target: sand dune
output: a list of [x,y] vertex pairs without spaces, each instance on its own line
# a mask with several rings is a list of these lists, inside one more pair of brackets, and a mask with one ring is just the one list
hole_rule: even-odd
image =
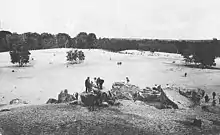
[[[10,57],[8,52],[0,53],[0,104],[8,103],[13,98],[20,98],[27,101],[32,104],[41,104],[46,102],[48,98],[52,97],[56,98],[57,94],[64,89],[68,89],[70,93],[79,92],[84,91],[84,81],[87,76],[94,77],[102,77],[105,81],[104,85],[105,89],[110,89],[113,82],[125,80],[126,75],[130,78],[131,83],[141,87],[152,86],[155,84],[162,84],[162,87],[168,83],[171,85],[174,84],[178,86],[197,87],[203,88],[210,92],[214,90],[220,93],[220,87],[219,83],[220,77],[220,70],[213,70],[205,69],[205,70],[189,68],[177,65],[182,63],[182,57],[176,54],[156,53],[157,55],[153,56],[149,56],[150,52],[146,52],[141,55],[137,55],[137,51],[131,50],[130,53],[134,52],[134,55],[126,54],[114,53],[101,50],[83,50],[87,59],[81,64],[66,66],[66,52],[70,49],[51,49],[47,50],[41,50],[31,51],[31,57],[34,58],[27,67],[19,68],[10,63]],[[183,77],[184,72],[188,72],[188,77]],[[115,64],[119,61],[123,62],[121,66]],[[220,67],[220,61],[218,58],[217,62],[217,66]],[[176,63],[172,64],[175,59]],[[15,73],[11,71],[15,69]]]

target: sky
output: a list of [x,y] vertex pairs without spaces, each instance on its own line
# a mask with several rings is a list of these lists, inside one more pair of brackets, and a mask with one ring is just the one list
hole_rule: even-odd
[[64,32],[74,37],[80,32],[95,33],[99,37],[124,38],[142,38],[165,39],[209,39],[216,38],[220,39],[220,0],[0,0],[0,28],[4,30],[8,30],[19,33],[30,32],[36,32],[40,33],[47,32],[55,34]]

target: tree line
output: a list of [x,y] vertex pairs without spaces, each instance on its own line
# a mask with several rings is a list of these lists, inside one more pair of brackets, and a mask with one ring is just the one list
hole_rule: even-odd
[[59,48],[69,48],[90,49],[94,48],[98,49],[102,49],[115,52],[125,50],[141,50],[154,52],[155,51],[159,52],[178,53],[184,56],[186,62],[193,63],[198,64],[196,63],[201,63],[205,65],[211,66],[215,65],[214,59],[217,57],[220,57],[220,44],[219,40],[215,39],[211,40],[169,40],[147,39],[130,39],[108,38],[97,38],[96,33],[91,33],[81,32],[74,37],[72,37],[65,33],[52,34],[48,33],[33,33],[29,32],[21,34],[15,33],[8,31],[0,31],[0,52],[10,51],[14,48],[19,48],[17,47],[22,46],[28,50],[44,49]]

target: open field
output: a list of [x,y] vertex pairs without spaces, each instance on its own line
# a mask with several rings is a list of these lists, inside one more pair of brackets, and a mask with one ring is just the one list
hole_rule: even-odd
[[[81,64],[67,66],[66,57],[66,51],[70,49],[52,49],[33,51],[31,57],[34,58],[27,67],[20,68],[10,63],[10,58],[8,52],[0,54],[0,104],[8,104],[11,99],[18,98],[26,101],[30,104],[26,106],[11,105],[7,106],[1,106],[1,108],[11,109],[10,111],[0,112],[0,132],[7,135],[26,134],[95,134],[133,134],[153,134],[157,135],[162,134],[218,134],[220,131],[220,119],[219,114],[209,113],[201,110],[199,106],[192,109],[166,109],[160,110],[140,102],[126,101],[120,101],[123,105],[119,107],[99,108],[91,112],[85,107],[78,105],[56,104],[58,105],[43,105],[49,98],[57,98],[58,93],[64,89],[68,89],[69,93],[80,92],[84,91],[84,81],[87,76],[94,77],[100,77],[105,80],[104,89],[109,90],[114,82],[119,81],[124,81],[127,75],[130,79],[131,83],[141,87],[142,88],[156,84],[161,84],[163,88],[166,84],[189,88],[190,87],[204,88],[209,95],[213,91],[220,93],[220,87],[219,83],[220,77],[220,60],[217,58],[217,69],[199,69],[182,66],[182,57],[176,54],[158,53],[142,52],[131,50],[118,53],[114,53],[101,50],[83,50],[87,59]],[[195,127],[190,124],[192,119],[196,117],[203,121],[202,128]],[[189,73],[187,77],[183,77],[185,72]],[[120,60],[123,65],[116,65]]]
[[[27,101],[32,104],[41,104],[46,102],[48,98],[53,97],[54,99],[61,90],[66,89],[71,93],[76,92],[81,92],[85,90],[84,81],[87,76],[94,77],[102,77],[105,81],[104,85],[105,89],[110,89],[113,82],[125,80],[126,75],[130,78],[131,83],[139,86],[142,88],[156,84],[160,84],[164,86],[167,84],[180,86],[193,87],[199,87],[204,89],[208,92],[215,91],[220,92],[220,87],[219,83],[220,77],[220,70],[188,68],[180,65],[182,62],[182,56],[175,54],[159,53],[155,53],[154,56],[149,56],[151,52],[141,52],[130,50],[126,52],[134,54],[121,54],[125,52],[120,53],[114,53],[101,50],[83,50],[86,57],[84,63],[76,65],[69,65],[67,68],[66,55],[66,51],[69,49],[52,49],[48,50],[42,50],[32,51],[30,56],[34,58],[27,67],[18,68],[17,66],[10,63],[10,57],[8,52],[0,53],[0,103],[7,103],[14,98],[20,98]],[[220,67],[220,60],[217,58],[217,67]],[[115,64],[119,61],[123,62],[121,66]],[[185,72],[189,73],[187,77],[183,77]],[[11,71],[15,69],[15,73]],[[174,60],[176,63],[172,63]]]

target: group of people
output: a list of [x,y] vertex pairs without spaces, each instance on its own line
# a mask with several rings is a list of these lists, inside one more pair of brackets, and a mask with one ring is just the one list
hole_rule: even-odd
[[99,77],[97,79],[95,76],[93,81],[89,79],[91,78],[89,77],[87,77],[87,79],[85,81],[86,93],[92,91],[92,88],[95,87],[99,89],[103,89],[103,86],[104,80]]
[[[213,100],[212,105],[215,106],[216,104],[216,93],[214,92],[213,91],[212,96]],[[208,103],[210,100],[209,96],[206,94],[204,98],[205,98],[205,102]],[[220,96],[219,98],[219,105],[220,103]]]

